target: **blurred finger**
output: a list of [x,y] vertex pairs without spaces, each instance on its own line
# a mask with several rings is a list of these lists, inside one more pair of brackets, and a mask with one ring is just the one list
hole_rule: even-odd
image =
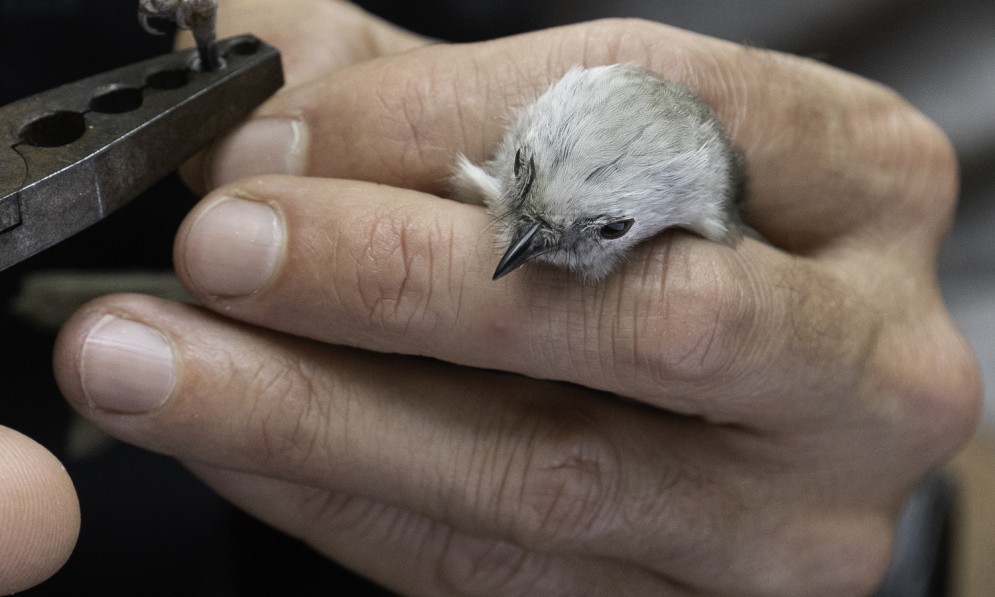
[[385,586],[406,594],[435,595],[503,595],[514,594],[577,595],[581,594],[670,595],[677,597],[685,593],[664,578],[635,566],[612,560],[592,557],[531,552],[513,544],[496,539],[470,535],[428,518],[385,502],[328,491],[281,480],[189,462],[191,469],[224,497],[258,518],[304,541],[329,558]]
[[[426,38],[406,31],[367,13],[350,3],[337,0],[298,0],[282,3],[276,11],[271,0],[222,0],[219,11],[218,34],[220,38],[251,32],[280,50],[286,83],[278,96],[309,80],[332,75],[344,67],[384,55],[401,52],[429,43]],[[292,120],[261,118],[218,141],[215,147],[197,155],[180,169],[184,180],[195,192],[205,193],[213,183],[204,179],[204,163],[210,164],[216,180],[233,180],[255,173],[296,173],[302,170],[310,142],[308,130]],[[195,44],[190,33],[182,33],[176,41],[180,47],[191,47]],[[240,148],[233,156],[231,148]]]
[[[746,157],[748,185],[747,217],[776,245],[810,253],[855,234],[874,244],[907,241],[911,251],[934,251],[956,197],[956,169],[951,148],[937,128],[886,89],[811,61],[744,47],[649,22],[604,20],[471,45],[435,45],[340,70],[283,93],[259,111],[256,126],[295,128],[308,144],[286,144],[287,135],[253,143],[232,143],[220,148],[203,172],[208,189],[233,180],[234,176],[276,172],[366,180],[441,194],[459,151],[478,161],[487,158],[497,145],[513,109],[530,101],[572,66],[624,62],[638,62],[670,79],[686,83],[711,104]],[[230,169],[231,164],[248,164],[261,153],[293,157],[282,169]]]
[[[56,352],[56,376],[65,395],[91,420],[123,440],[186,460],[391,504],[476,536],[514,543],[526,550],[623,560],[665,574],[680,562],[684,574],[705,574],[739,546],[721,540],[736,528],[781,523],[742,516],[727,518],[723,514],[750,476],[718,466],[727,449],[746,450],[748,445],[696,420],[653,412],[578,388],[446,365],[431,360],[373,355],[328,347],[230,323],[194,308],[136,296],[116,296],[96,302],[72,319],[61,332]],[[700,555],[693,564],[684,561],[691,551]],[[723,583],[739,582],[731,575]]]
[[0,594],[15,593],[38,584],[59,570],[71,554],[79,532],[80,513],[75,491],[66,471],[54,456],[33,440],[8,428],[0,427]]
[[[297,0],[281,3],[278,10],[274,9],[272,0],[220,0],[218,15],[218,38],[224,38],[250,32],[280,49],[282,55],[287,88],[295,87],[305,81],[330,73],[343,67],[386,54],[405,51],[429,42],[426,38],[404,30],[368,13],[348,2],[337,0]],[[179,46],[193,47],[193,39],[189,33],[182,33],[178,41]]]

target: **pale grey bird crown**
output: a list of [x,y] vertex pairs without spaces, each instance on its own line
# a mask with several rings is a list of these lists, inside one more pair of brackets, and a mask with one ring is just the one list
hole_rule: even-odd
[[499,240],[506,249],[493,276],[496,280],[532,259],[567,268],[586,279],[596,280],[608,275],[636,244],[670,227],[680,227],[717,242],[732,245],[743,235],[737,202],[743,174],[736,153],[711,109],[686,87],[663,79],[639,66],[625,64],[570,70],[532,104],[519,111],[492,159],[479,166],[460,155],[452,182],[461,199],[485,203],[498,221]]

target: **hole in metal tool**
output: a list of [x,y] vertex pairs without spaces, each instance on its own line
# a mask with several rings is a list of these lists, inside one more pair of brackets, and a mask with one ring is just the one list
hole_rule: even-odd
[[155,72],[149,75],[146,80],[147,85],[152,88],[162,90],[176,89],[182,87],[188,83],[189,79],[189,71],[186,69],[171,69]]
[[246,39],[233,44],[228,48],[227,53],[244,56],[257,53],[260,47],[260,41],[257,39]]
[[22,142],[28,145],[40,147],[56,147],[66,145],[73,142],[82,137],[86,130],[86,122],[82,114],[70,111],[58,111],[41,116],[30,122],[21,129],[19,136]]
[[90,102],[90,109],[96,112],[110,114],[116,114],[128,112],[138,109],[142,104],[143,99],[141,90],[136,88],[119,86],[108,89],[92,98]]

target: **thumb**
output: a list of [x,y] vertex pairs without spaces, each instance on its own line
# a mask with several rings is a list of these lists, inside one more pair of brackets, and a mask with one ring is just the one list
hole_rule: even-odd
[[[430,40],[397,27],[347,2],[335,0],[220,0],[218,14],[218,38],[224,38],[249,32],[280,50],[284,69],[285,91],[344,67],[381,56],[401,52],[427,44]],[[199,153],[180,169],[181,178],[195,192],[202,195],[215,187],[250,174],[272,173],[295,174],[297,158],[305,154],[309,140],[293,122],[260,120],[253,125],[240,127],[208,149]],[[182,32],[176,43],[181,47],[191,47],[195,44],[189,32]]]
[[79,530],[80,518],[79,506],[73,486],[65,470],[55,457],[40,445],[24,435],[5,427],[0,427],[0,594],[5,595],[34,586],[55,573],[66,561],[75,545]]
[[[293,87],[330,71],[383,55],[404,51],[428,43],[428,39],[402,29],[368,13],[350,3],[338,0],[220,0],[217,26],[219,39],[250,32],[278,49],[282,52],[287,87]],[[193,35],[183,30],[176,44],[181,47],[193,47]]]

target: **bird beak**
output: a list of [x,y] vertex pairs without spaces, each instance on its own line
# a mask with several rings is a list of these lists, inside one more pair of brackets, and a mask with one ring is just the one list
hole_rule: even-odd
[[496,280],[510,273],[525,263],[550,249],[538,242],[537,234],[542,224],[536,223],[524,232],[515,237],[498,264],[491,280]]

